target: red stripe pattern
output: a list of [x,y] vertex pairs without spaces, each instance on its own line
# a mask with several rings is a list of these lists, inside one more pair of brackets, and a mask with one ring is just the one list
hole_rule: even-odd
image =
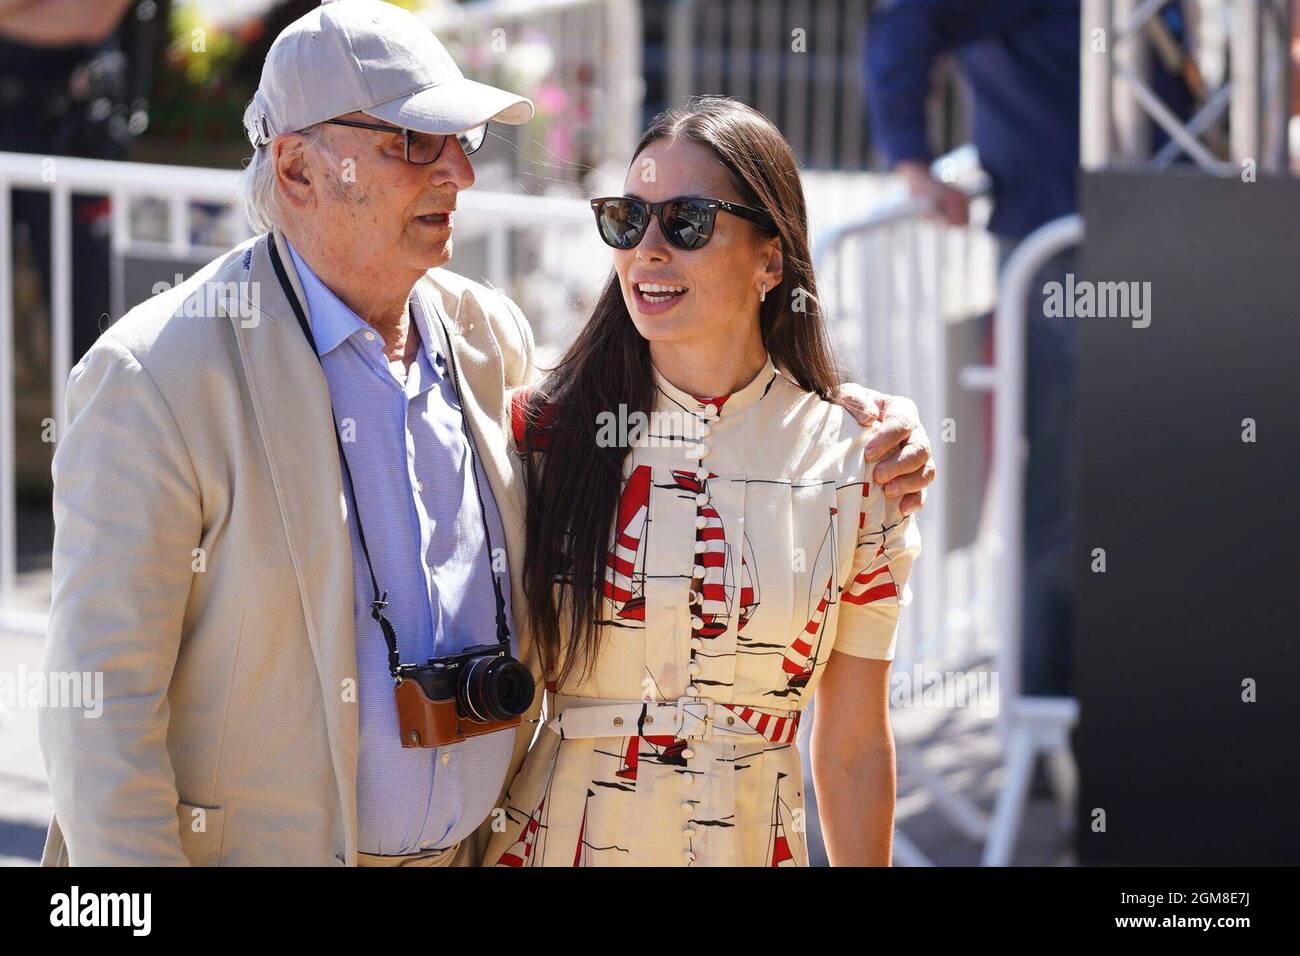
[[801,715],[800,711],[791,711],[781,715],[766,713],[741,704],[721,704],[723,708],[729,711],[769,742],[780,744],[793,743],[797,734]]

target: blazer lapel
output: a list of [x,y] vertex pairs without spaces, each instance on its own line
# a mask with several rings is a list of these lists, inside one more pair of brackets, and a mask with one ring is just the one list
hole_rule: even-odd
[[[467,306],[465,295],[456,300],[456,314],[448,317],[441,298],[426,276],[416,286],[422,309],[454,358],[462,408],[474,439],[477,453],[492,490],[506,538],[505,544],[512,595],[513,615],[521,652],[526,644],[525,614],[522,591],[522,564],[524,551],[525,505],[522,474],[513,463],[510,453],[508,421],[506,417],[504,373],[500,352],[490,332],[490,324],[475,306]],[[477,333],[472,338],[462,332],[471,329]]]
[[[356,858],[356,779],[359,730],[357,706],[343,703],[344,680],[356,680],[356,666],[352,553],[328,386],[319,362],[305,338],[271,262],[265,237],[252,245],[249,286],[254,292],[253,308],[260,305],[258,322],[232,318],[247,379],[252,406],[268,457],[273,484],[295,568],[307,630],[315,658],[339,797],[344,811],[345,847],[349,862]],[[292,289],[306,314],[306,301],[284,239],[276,229],[272,234]]]

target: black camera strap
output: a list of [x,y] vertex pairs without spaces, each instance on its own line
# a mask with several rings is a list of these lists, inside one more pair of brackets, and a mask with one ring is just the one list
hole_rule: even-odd
[[[360,542],[373,590],[371,613],[380,626],[388,649],[389,669],[395,681],[401,679],[401,665],[395,630],[383,611],[388,605],[387,590],[381,591],[375,574],[360,515],[358,499],[337,423],[334,418],[334,434],[351,497]],[[483,501],[477,470],[477,450],[466,421],[455,359],[449,346],[447,352],[457,398],[461,405],[461,425],[470,453],[470,466],[484,530],[490,576],[493,584],[496,609],[497,639],[505,653],[510,653],[510,636],[500,581],[495,571],[491,533]],[[267,233],[268,252],[279,283],[318,362],[320,358],[310,325],[285,270],[272,233]],[[451,342],[443,324],[444,336]]]

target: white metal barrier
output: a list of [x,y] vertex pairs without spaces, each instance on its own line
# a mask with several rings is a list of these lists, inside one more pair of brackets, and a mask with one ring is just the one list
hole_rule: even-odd
[[[1021,527],[1023,484],[1023,341],[1027,284],[1042,261],[1059,249],[1070,228],[1061,227],[1023,245],[997,284],[993,239],[978,228],[953,229],[931,220],[923,203],[902,197],[857,220],[832,229],[815,247],[819,291],[841,350],[862,382],[915,398],[932,439],[938,474],[922,517],[925,546],[914,572],[915,607],[901,621],[895,670],[965,670],[987,664],[998,677],[998,718],[1006,773],[992,817],[930,770],[917,747],[898,743],[899,766],[916,776],[954,826],[971,840],[985,844],[985,864],[1009,863],[1036,753],[1043,749],[1053,755],[1053,770],[1066,798],[1073,790],[1064,733],[1073,722],[1074,702],[1026,701],[1019,692]],[[948,459],[955,397],[949,393],[949,357],[946,349],[952,323],[988,312],[997,298],[994,362],[962,366],[957,379],[963,390],[993,393],[991,469],[974,542],[952,546],[947,524],[952,496],[969,496],[971,490],[954,486]],[[965,148],[935,164],[936,173],[975,195],[984,189],[973,152]],[[929,861],[901,830],[896,835],[896,857],[905,864],[924,865]]]
[[[47,191],[51,205],[51,376],[49,382],[56,436],[62,423],[66,386],[72,363],[71,200],[72,194],[103,194],[112,198],[111,263],[119,290],[123,260],[130,254],[165,255],[175,262],[193,264],[187,274],[249,235],[231,204],[237,193],[238,173],[226,170],[55,157],[0,152],[0,630],[45,633],[46,616],[16,604],[17,547],[13,245],[10,233],[10,195],[13,188]],[[458,242],[480,242],[485,247],[480,278],[513,291],[529,275],[553,295],[521,297],[521,304],[539,329],[562,330],[571,328],[582,304],[604,278],[609,260],[593,230],[589,205],[578,199],[510,194],[470,189],[457,197],[464,224],[458,227]],[[166,239],[141,238],[132,228],[132,209],[144,199],[166,206]],[[215,245],[198,229],[206,204],[218,204],[229,211],[234,233],[227,244]],[[521,235],[538,236],[545,251],[536,263],[517,263],[512,240]],[[546,257],[564,252],[565,271]],[[115,319],[136,302],[125,302],[115,309]]]
[[[949,415],[947,324],[991,311],[994,302],[995,254],[993,239],[979,227],[952,229],[929,219],[921,202],[901,197],[856,220],[834,227],[815,241],[814,256],[819,293],[840,356],[855,379],[883,391],[906,395],[916,401],[932,441],[939,477],[928,494],[924,517],[926,545],[915,569],[916,605],[901,621],[896,668],[920,661],[961,666],[986,654],[992,647],[990,620],[978,602],[989,592],[982,578],[967,579],[955,594],[945,594],[936,584],[957,585],[957,577],[982,574],[987,562],[948,552],[946,525],[950,489],[943,461],[951,442],[943,440]],[[977,195],[986,187],[972,150],[963,150],[936,163],[946,178]]]
[[1038,270],[1057,253],[1081,243],[1084,233],[1083,219],[1075,213],[1047,223],[1024,239],[1005,263],[1000,279],[994,329],[995,357],[992,369],[965,369],[966,384],[989,387],[994,394],[993,469],[991,477],[993,548],[1002,571],[997,589],[998,665],[1001,676],[1002,705],[999,711],[999,728],[1004,757],[1004,774],[982,858],[984,866],[1006,866],[1011,860],[1037,753],[1046,752],[1063,823],[1070,824],[1077,777],[1067,735],[1078,719],[1078,702],[1072,697],[1027,697],[1021,689],[1023,511],[1026,446],[1024,440],[1024,381],[1027,302]]
[[[930,220],[922,202],[902,197],[829,232],[815,248],[819,293],[841,350],[862,382],[915,398],[931,436],[938,474],[922,517],[924,548],[913,575],[916,605],[901,621],[895,669],[905,673],[918,663],[928,670],[962,670],[988,662],[998,677],[998,726],[1004,773],[991,817],[929,769],[914,745],[898,744],[898,764],[918,777],[939,808],[966,837],[983,844],[983,865],[1007,865],[1011,860],[1037,754],[1046,753],[1064,825],[1070,823],[1077,778],[1067,736],[1079,717],[1075,699],[1025,697],[1020,682],[1024,467],[1024,381],[1026,304],[1037,270],[1056,253],[1082,240],[1083,222],[1076,214],[1045,225],[1021,243],[996,277],[991,238],[976,228],[952,229]],[[956,376],[961,389],[993,394],[991,466],[974,543],[950,548],[947,524],[949,497],[962,494],[944,464],[950,449],[944,434],[951,406],[946,345],[950,323],[987,311],[995,302],[993,363],[964,365]],[[964,149],[936,163],[936,172],[975,195],[983,190],[973,153]],[[900,830],[894,851],[899,862],[926,866],[928,859]]]

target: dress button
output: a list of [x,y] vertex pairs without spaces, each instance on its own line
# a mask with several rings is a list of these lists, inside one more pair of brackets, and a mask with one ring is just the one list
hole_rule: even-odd
[[616,727],[622,727],[624,722],[623,718],[621,716],[613,718],[613,725]]
[[698,630],[702,628],[704,623],[702,619],[698,616],[693,615],[691,618],[691,627]]
[[702,639],[697,637],[692,637],[690,641],[690,647],[697,650],[702,649],[703,645]]
[[424,492],[424,483],[420,480],[416,480],[415,485],[417,492]]
[[695,834],[694,829],[688,827],[682,831],[683,838],[689,839],[693,838]]
[[703,410],[705,416],[714,417],[718,415],[718,407],[712,403],[708,403]]
[[695,755],[694,751],[690,749],[686,749],[682,751],[681,756],[685,759],[692,759]]
[[697,858],[695,853],[689,850],[684,853],[684,859],[687,864],[695,862]]
[[699,468],[695,473],[697,480],[704,481],[709,477],[709,473],[707,469]]
[[687,784],[692,784],[694,781],[694,774],[690,772],[685,772],[682,774],[683,782]]
[[703,566],[699,565],[695,565],[693,569],[693,577],[697,579],[702,579],[704,575],[705,570]]
[[374,333],[370,331],[366,331],[364,334],[365,339],[368,341],[374,341],[376,337]]
[[695,528],[701,530],[707,527],[708,520],[705,516],[701,515],[695,519]]
[[700,443],[697,447],[696,455],[701,460],[708,457],[710,450],[708,446]]
[[693,804],[688,801],[684,801],[681,805],[681,809],[685,812],[689,813],[693,811]]
[[695,497],[696,505],[706,505],[709,501],[709,495],[703,492],[699,492]]
[[701,668],[700,662],[692,660],[688,664],[687,668],[689,673],[692,675],[697,674]]
[[700,690],[699,686],[698,686],[693,683],[687,687],[688,693],[692,696],[699,696]]
[[450,752],[444,751],[441,755],[441,764],[446,765],[451,761],[451,756]]
[[697,540],[694,545],[694,549],[696,553],[701,553],[705,550],[706,546],[706,542],[702,540]]

